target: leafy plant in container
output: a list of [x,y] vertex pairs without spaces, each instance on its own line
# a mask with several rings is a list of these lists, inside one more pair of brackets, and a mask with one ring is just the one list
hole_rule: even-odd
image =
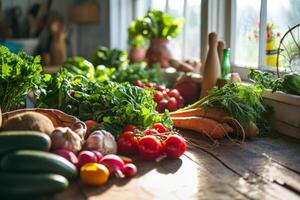
[[181,18],[175,19],[171,16],[161,11],[155,10],[149,10],[143,17],[135,21],[136,31],[136,36],[140,35],[150,40],[150,45],[147,51],[146,56],[149,65],[154,65],[152,64],[159,63],[163,68],[169,66],[168,60],[171,58],[171,54],[167,47],[168,40],[171,38],[175,38],[180,33],[185,19]]
[[131,62],[140,62],[145,60],[146,52],[149,44],[149,40],[139,33],[139,31],[137,28],[137,24],[140,24],[139,19],[132,22],[128,29],[128,44],[130,47],[129,54],[129,58]]

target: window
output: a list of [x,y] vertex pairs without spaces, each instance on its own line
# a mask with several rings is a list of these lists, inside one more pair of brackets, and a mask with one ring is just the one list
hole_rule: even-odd
[[[235,20],[235,32],[231,35],[233,40],[234,48],[235,49],[233,58],[233,63],[238,66],[256,67],[273,71],[276,67],[277,51],[280,40],[285,33],[293,26],[300,23],[300,0],[289,0],[285,1],[277,0],[260,0],[244,1],[232,0],[235,4],[235,10],[232,11],[232,16]],[[300,42],[300,35],[298,35],[296,39]],[[283,66],[280,68],[284,68],[284,64]]]
[[[200,58],[200,25],[201,0],[110,0],[111,18],[111,47],[116,48],[120,48],[124,49],[128,48],[126,41],[127,33],[127,28],[123,27],[128,27],[131,21],[141,16],[146,13],[150,9],[154,9],[161,10],[167,13],[176,18],[184,16],[185,22],[182,32],[176,38],[172,39],[169,44],[169,48],[175,58],[181,59],[188,58]],[[128,12],[132,10],[133,12],[131,17]],[[131,4],[134,9],[131,9]],[[119,24],[115,23],[119,21]],[[124,30],[119,30],[122,28]]]

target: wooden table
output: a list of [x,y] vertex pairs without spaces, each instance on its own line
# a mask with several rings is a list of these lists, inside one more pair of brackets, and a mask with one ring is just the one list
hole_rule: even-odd
[[282,136],[278,136],[270,138],[259,138],[240,144],[234,144],[228,140],[220,141],[218,145],[213,145],[210,141],[196,134],[189,134],[187,137],[190,142],[188,150],[180,159],[173,160],[165,159],[158,162],[148,161],[136,158],[135,162],[139,171],[137,176],[131,179],[123,179],[111,178],[107,184],[99,187],[92,187],[84,186],[79,180],[73,183],[69,189],[63,193],[56,195],[48,199],[65,200],[70,199],[74,200],[85,199],[118,200],[116,199],[129,200],[142,199],[142,200],[153,199],[174,200],[181,199],[185,200],[200,199],[276,199],[285,200],[300,199],[300,141]]

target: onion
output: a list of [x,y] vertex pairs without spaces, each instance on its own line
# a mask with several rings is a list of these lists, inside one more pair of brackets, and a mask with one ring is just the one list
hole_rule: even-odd
[[74,131],[67,127],[57,127],[59,128],[55,128],[51,135],[52,147],[51,145],[52,150],[60,149],[64,149],[72,151],[73,153],[77,153],[81,148],[81,141],[82,141],[79,135],[77,135]]
[[112,134],[107,131],[103,130],[100,130],[92,132],[86,141],[83,148],[87,150],[91,150],[91,151],[95,150],[100,152],[104,155],[111,154],[116,154],[117,152],[117,144]]

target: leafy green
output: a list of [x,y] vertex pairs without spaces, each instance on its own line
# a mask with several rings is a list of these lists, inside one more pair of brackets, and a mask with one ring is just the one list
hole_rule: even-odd
[[158,38],[170,38],[168,37],[175,38],[179,34],[182,28],[184,23],[184,19],[182,18],[175,19],[171,16],[161,11],[157,10],[149,10],[144,16],[132,22],[132,23],[128,31],[129,31],[129,41],[140,36],[147,39]]
[[62,66],[62,68],[66,69],[70,72],[74,74],[83,75],[89,79],[90,80],[94,80],[95,72],[94,65],[87,60],[82,57],[73,57],[67,59]]
[[17,54],[10,52],[9,49],[3,46],[0,46],[0,100],[0,104],[1,108],[4,112],[21,107],[24,107],[24,96],[27,92],[35,87],[39,83],[40,79],[40,73],[42,70],[40,63],[40,57],[33,57],[28,55],[24,52]]
[[269,72],[265,72],[258,70],[254,69],[250,69],[249,77],[255,84],[259,85],[264,88],[271,89],[273,93],[274,92],[278,90],[282,90],[283,89],[282,84],[283,80],[281,78],[275,79],[273,74]]
[[112,74],[111,79],[113,81],[121,83],[123,82],[127,82],[132,83],[137,80],[140,80],[144,82],[150,82],[161,83],[162,79],[160,73],[160,68],[159,66],[155,66],[152,68],[147,68],[147,64],[143,62],[138,62],[140,63],[133,63],[126,66],[121,67]]
[[245,85],[238,83],[229,83],[221,88],[215,87],[209,91],[208,95],[195,103],[182,109],[183,110],[189,109],[191,108],[200,107],[205,109],[210,108],[218,108],[222,110],[239,121],[245,130],[251,121],[258,125],[258,128],[262,131],[267,130],[268,122],[266,116],[270,109],[263,103],[262,99],[261,94],[263,90],[260,86],[255,84],[251,85]]
[[101,83],[90,81],[83,76],[79,75],[74,76],[66,71],[63,71],[56,76],[50,77],[52,79],[44,78],[45,93],[41,92],[36,105],[38,107],[57,108],[65,112],[78,117],[82,120],[94,119],[95,120],[101,122],[101,127],[111,132],[116,136],[118,135],[125,124],[134,124],[143,128],[149,127],[158,122],[163,122],[171,128],[172,124],[167,113],[163,116],[159,115],[155,109],[156,105],[153,99],[153,91],[150,89],[144,89],[130,85],[129,83],[118,83],[108,81]]
[[128,64],[128,56],[127,52],[120,49],[109,49],[105,47],[102,46],[102,47],[97,48],[95,52],[92,55],[90,59],[94,66],[103,65],[110,68],[116,68],[116,69],[122,66],[124,66]]

